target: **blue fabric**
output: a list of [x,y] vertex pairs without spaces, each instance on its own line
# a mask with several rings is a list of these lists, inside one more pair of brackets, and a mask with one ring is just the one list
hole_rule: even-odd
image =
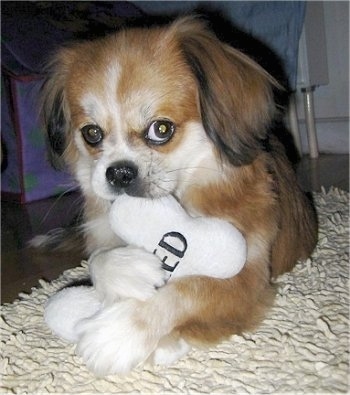
[[11,73],[17,75],[25,75],[40,74],[44,65],[51,53],[67,41],[89,36],[107,29],[113,31],[122,26],[125,19],[133,17],[142,17],[142,12],[130,2],[120,1],[57,1],[38,2],[26,1],[3,1],[1,5],[2,18],[1,35],[1,64]]
[[207,6],[212,10],[221,11],[236,27],[258,39],[271,48],[280,58],[283,64],[291,88],[295,88],[296,84],[297,74],[298,45],[303,25],[305,12],[305,1],[212,1],[208,2],[202,1],[136,1],[135,4],[146,13],[150,15],[162,15],[182,13],[187,13],[195,9],[196,7]]

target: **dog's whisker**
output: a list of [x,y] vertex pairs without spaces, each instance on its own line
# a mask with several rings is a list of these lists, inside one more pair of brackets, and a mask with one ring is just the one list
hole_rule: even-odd
[[203,166],[192,166],[194,167],[189,166],[187,167],[183,167],[170,170],[165,171],[168,173],[172,173],[182,171],[203,170],[210,171],[217,173],[219,173],[219,171],[220,170],[209,167]]
[[[70,187],[58,195],[43,217],[42,218],[40,222],[40,224],[43,224],[47,219],[53,210],[62,199],[65,196],[70,193],[74,192],[76,189],[76,185],[73,185],[73,183]],[[79,197],[74,200],[74,204],[76,204],[80,199],[80,197]],[[82,210],[83,209],[78,210],[81,212]]]
[[[166,193],[170,193],[170,191],[169,190],[158,183],[154,181],[153,181],[149,184],[152,185],[153,185],[158,189]],[[163,179],[162,182],[164,182]]]

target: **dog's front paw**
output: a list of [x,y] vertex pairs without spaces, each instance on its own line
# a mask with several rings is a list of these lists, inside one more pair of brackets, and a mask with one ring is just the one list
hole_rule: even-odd
[[132,299],[128,299],[107,307],[94,316],[80,323],[77,328],[80,336],[80,340],[77,346],[77,354],[82,357],[88,368],[95,374],[99,376],[103,376],[116,373],[126,373],[138,365],[144,362],[157,346],[159,339],[157,332],[152,330],[145,323],[140,320],[140,309],[142,309],[142,302]]
[[96,290],[105,304],[110,304],[125,298],[133,298],[141,300],[145,300],[153,296],[156,290],[164,285],[168,276],[167,272],[162,269],[162,263],[159,258],[141,248],[131,247],[130,246],[104,251],[93,255],[89,260],[91,277]]

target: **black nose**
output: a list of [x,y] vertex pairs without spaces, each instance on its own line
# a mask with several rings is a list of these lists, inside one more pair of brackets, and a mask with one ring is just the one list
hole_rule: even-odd
[[121,188],[126,188],[131,185],[136,178],[138,173],[138,169],[134,164],[130,162],[123,161],[121,162],[116,162],[111,166],[107,168],[106,173],[106,178],[109,184],[116,189]]

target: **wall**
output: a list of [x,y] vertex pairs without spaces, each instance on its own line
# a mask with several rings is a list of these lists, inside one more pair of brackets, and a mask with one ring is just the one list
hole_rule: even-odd
[[[316,89],[314,93],[314,103],[316,122],[317,134],[320,152],[327,153],[349,153],[349,3],[340,1],[323,1],[327,54],[329,84],[325,86],[321,86]],[[307,152],[308,148],[307,137],[304,119],[303,97],[299,90],[297,97],[297,107],[303,152]]]

